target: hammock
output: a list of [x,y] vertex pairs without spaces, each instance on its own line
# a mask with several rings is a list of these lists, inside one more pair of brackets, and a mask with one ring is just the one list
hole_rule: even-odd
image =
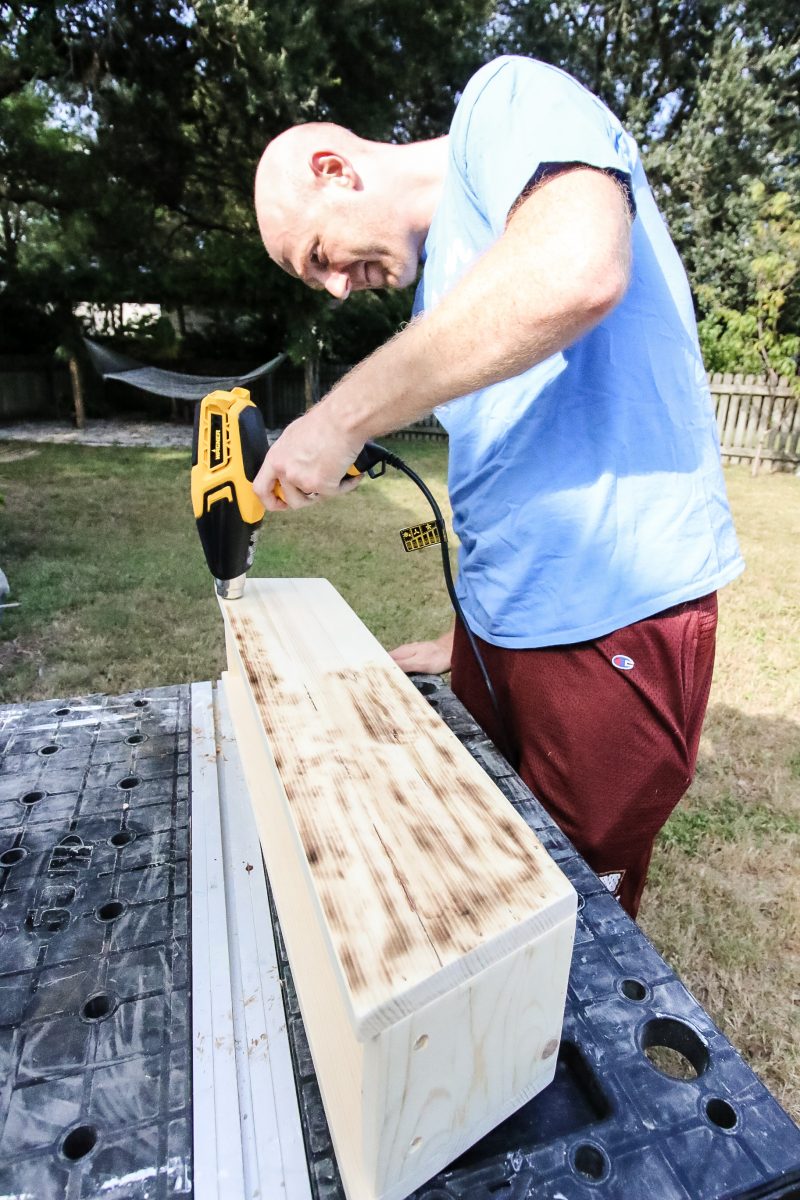
[[161,396],[185,400],[200,400],[210,392],[218,389],[228,390],[235,386],[244,386],[274,371],[286,358],[286,354],[282,353],[241,377],[218,377],[191,375],[143,365],[134,359],[107,348],[84,337],[84,342],[92,364],[102,378],[122,381],[140,390]]

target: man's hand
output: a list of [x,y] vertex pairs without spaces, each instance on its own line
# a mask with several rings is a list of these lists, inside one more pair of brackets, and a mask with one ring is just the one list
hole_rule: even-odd
[[[269,451],[254,482],[254,490],[268,511],[279,511],[288,508],[296,509],[308,506],[318,499],[337,495],[356,488],[361,477],[343,478],[363,448],[363,441],[346,432],[333,418],[329,408],[323,400],[307,413],[290,424]],[[274,490],[279,481],[285,500],[279,499]]]
[[390,655],[406,674],[421,673],[440,674],[450,669],[454,635],[453,628],[434,641],[416,642],[402,645],[391,651]]

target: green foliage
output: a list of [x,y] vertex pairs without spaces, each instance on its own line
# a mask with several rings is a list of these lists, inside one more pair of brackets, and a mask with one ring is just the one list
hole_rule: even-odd
[[[330,118],[371,137],[407,139],[441,131],[448,124],[457,88],[480,63],[482,30],[489,10],[488,0],[452,0],[432,8],[395,0],[347,0],[333,7],[325,0],[289,0],[280,6],[257,0],[204,1],[178,6],[166,0],[64,5],[50,2],[34,5],[0,5],[0,95],[6,95],[0,129],[0,215],[5,207],[5,242],[0,247],[2,305],[9,310],[56,314],[50,340],[64,341],[71,309],[78,300],[110,306],[124,300],[200,307],[228,337],[229,351],[263,357],[282,345],[297,360],[322,350],[358,356],[372,348],[377,331],[392,332],[397,306],[390,300],[383,318],[375,321],[375,304],[355,306],[365,314],[363,339],[348,328],[345,347],[336,348],[336,330],[342,328],[328,302],[268,268],[251,210],[254,167],[266,141],[291,122]],[[14,338],[33,342],[44,336],[35,322],[15,323]],[[33,249],[23,262],[24,243]]]
[[760,180],[768,192],[796,192],[800,181],[800,113],[797,64],[800,53],[797,43],[783,46],[737,38],[728,27],[716,41],[709,61],[709,74],[699,88],[696,104],[675,136],[652,142],[648,152],[648,171],[698,297],[702,288],[711,288],[721,304],[742,311],[751,285],[746,256],[742,254],[742,231],[748,231],[757,218],[759,203],[751,185]]
[[751,185],[749,198],[757,213],[741,246],[742,264],[748,280],[747,307],[740,311],[719,302],[714,289],[707,285],[702,287],[700,293],[707,315],[698,323],[701,343],[708,369],[716,371],[740,370],[766,374],[769,380],[786,375],[800,395],[800,336],[785,326],[786,303],[800,282],[800,215],[792,206],[792,197],[784,191],[768,196],[763,183],[759,181]]
[[[200,307],[210,320],[209,346],[262,359],[281,345],[296,361],[323,353],[345,360],[358,358],[397,328],[408,313],[408,297],[357,298],[341,310],[268,267],[252,213],[252,173],[264,143],[287,125],[300,120],[331,119],[369,136],[404,141],[446,131],[459,90],[479,64],[501,51],[531,54],[566,68],[604,99],[640,140],[652,182],[689,272],[717,361],[729,362],[735,344],[751,341],[746,324],[736,329],[720,312],[747,313],[753,287],[740,239],[758,215],[751,184],[762,181],[768,195],[797,194],[800,181],[800,46],[796,6],[787,0],[614,0],[588,5],[579,0],[442,0],[434,6],[407,0],[288,0],[280,5],[260,0],[201,0],[176,6],[172,0],[116,0],[70,3],[0,4],[0,351],[52,345],[74,337],[74,303],[158,302],[167,308]],[[782,337],[800,329],[800,300],[793,285],[787,289],[778,324]],[[148,353],[168,357],[176,347],[154,337]],[[184,340],[188,350],[202,349],[195,335]]]
[[624,0],[589,5],[582,0],[561,0],[553,4],[538,0],[520,4],[517,0],[504,0],[496,8],[491,37],[496,50],[532,55],[553,63],[579,78],[591,91],[600,96],[638,138],[646,141],[655,134],[669,137],[693,109],[703,80],[723,5],[717,0],[646,0],[642,3]]

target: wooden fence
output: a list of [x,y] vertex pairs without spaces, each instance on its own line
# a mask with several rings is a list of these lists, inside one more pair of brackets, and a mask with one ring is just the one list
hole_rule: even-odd
[[[771,387],[766,378],[740,374],[716,373],[708,377],[715,408],[723,462],[734,464],[755,462],[755,470],[762,464],[768,464],[771,469],[795,469],[800,467],[800,399],[783,376]],[[431,416],[420,420],[402,432],[402,436],[414,438],[443,438],[447,435],[435,417]]]
[[69,381],[66,364],[58,363],[48,355],[11,355],[0,358],[0,420],[23,420],[54,415],[55,410],[64,403],[69,394]]
[[709,378],[715,408],[723,461],[730,463],[754,462],[754,470],[762,463],[770,464],[772,469],[790,469],[800,467],[800,405],[797,393],[792,390],[787,379],[780,377],[772,387],[765,378],[742,374],[716,373]]
[[[765,377],[716,373],[709,377],[724,462],[766,464],[771,469],[796,470],[800,465],[800,401],[784,377],[770,387]],[[0,420],[69,414],[69,384],[66,367],[42,357],[0,358]],[[275,373],[260,380],[252,390],[271,427],[283,426],[304,410],[305,404],[302,370],[286,364]],[[125,413],[132,407],[146,410],[154,416],[168,416],[163,398],[144,397],[121,384],[109,383],[103,393],[103,410]],[[400,435],[409,438],[442,439],[448,436],[434,416],[418,420]],[[320,373],[320,391],[324,394],[348,368],[342,365],[322,363]],[[192,363],[192,369],[210,374],[235,374],[246,367],[230,363]]]

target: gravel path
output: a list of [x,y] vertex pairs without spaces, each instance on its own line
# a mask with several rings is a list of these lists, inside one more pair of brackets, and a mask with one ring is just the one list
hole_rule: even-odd
[[84,429],[80,431],[68,422],[29,421],[0,424],[0,441],[19,441],[41,443],[79,444],[94,446],[111,446],[189,449],[192,443],[192,427],[188,424],[170,424],[163,422],[126,421],[110,419],[88,420]]

